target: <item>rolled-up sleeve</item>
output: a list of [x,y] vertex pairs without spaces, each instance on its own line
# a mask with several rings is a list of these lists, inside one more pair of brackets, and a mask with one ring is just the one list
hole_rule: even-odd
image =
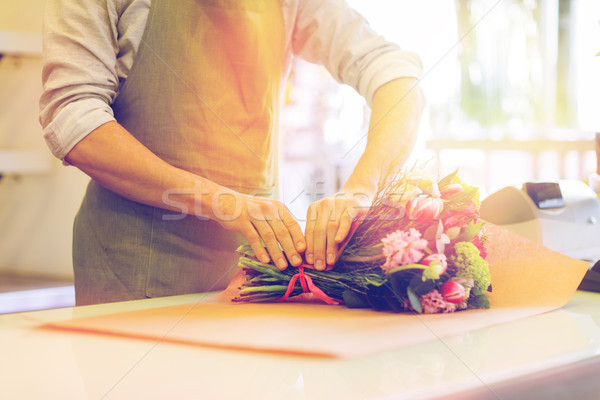
[[61,160],[86,135],[101,125],[115,119],[110,105],[115,98],[119,83],[116,60],[118,51],[116,25],[117,13],[113,2],[101,0],[85,1],[47,0],[45,6],[43,36],[43,62],[42,79],[43,89],[40,101],[40,121],[45,139],[52,153]]
[[396,44],[388,41],[372,29],[364,18],[342,0],[319,1],[315,0],[298,1],[292,37],[292,49],[293,53],[308,61],[323,64],[337,81],[351,86],[361,94],[370,106],[375,91],[382,85],[394,79],[405,77],[421,78],[423,69],[420,57],[416,53],[403,50]]

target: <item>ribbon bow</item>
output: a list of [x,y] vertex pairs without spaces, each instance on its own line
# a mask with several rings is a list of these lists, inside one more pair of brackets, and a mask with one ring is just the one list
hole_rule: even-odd
[[304,272],[304,263],[298,267],[298,273],[292,276],[289,282],[288,287],[286,293],[279,299],[282,301],[287,300],[294,289],[295,285],[297,279],[300,279],[300,283],[304,293],[308,293],[309,292],[319,299],[330,305],[338,305],[339,303],[330,297],[314,284],[310,276],[306,275]]
[[[290,295],[293,291],[295,286],[296,280],[299,279],[304,293],[308,293],[309,292],[313,294],[318,298],[328,304],[333,305],[338,305],[339,303],[330,297],[314,284],[311,278],[304,273],[304,267],[309,265],[307,264],[303,264],[298,267],[298,273],[292,276],[289,282],[288,287],[286,292],[279,300],[283,301],[288,299]],[[365,216],[364,213],[353,221],[349,231],[344,241],[340,245],[338,249],[338,255],[341,254],[352,237]]]

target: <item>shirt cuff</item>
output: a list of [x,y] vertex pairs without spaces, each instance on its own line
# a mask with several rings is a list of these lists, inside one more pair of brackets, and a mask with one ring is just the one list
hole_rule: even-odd
[[44,130],[44,138],[53,155],[64,162],[64,158],[69,151],[80,141],[95,129],[104,124],[111,121],[115,121],[114,115],[112,109],[103,100],[96,98],[86,98],[70,103],[63,108],[49,125]]
[[361,93],[363,93],[369,107],[371,107],[374,94],[379,87],[393,80],[400,78],[413,78],[420,79],[423,73],[423,69],[421,59],[416,53],[405,51],[387,53],[379,56],[377,62],[371,63],[361,75],[369,78],[359,80],[357,89]]

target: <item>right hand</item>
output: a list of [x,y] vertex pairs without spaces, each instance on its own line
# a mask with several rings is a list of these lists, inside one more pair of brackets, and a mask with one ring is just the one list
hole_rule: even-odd
[[228,191],[216,194],[217,198],[213,200],[213,219],[226,229],[238,232],[245,236],[257,257],[261,262],[268,263],[271,259],[280,270],[287,268],[288,262],[295,266],[301,265],[303,261],[301,254],[306,250],[306,242],[301,228],[284,204],[276,200],[237,193],[232,191]]

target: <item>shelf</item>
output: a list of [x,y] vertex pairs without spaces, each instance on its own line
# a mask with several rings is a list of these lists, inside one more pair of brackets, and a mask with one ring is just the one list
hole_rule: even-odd
[[0,30],[0,54],[20,55],[41,56],[42,52],[42,38],[40,33],[34,33],[5,30]]
[[477,140],[437,139],[432,139],[427,142],[427,148],[438,152],[450,149],[477,149],[487,151],[526,151],[530,152],[557,151],[563,152],[572,151],[584,152],[594,150],[594,138],[585,138],[577,140],[552,140],[548,139],[526,140],[503,139],[499,140],[483,139]]
[[47,152],[39,150],[16,150],[0,149],[0,174],[34,174],[45,173],[49,171],[51,167],[51,160],[50,156]]

